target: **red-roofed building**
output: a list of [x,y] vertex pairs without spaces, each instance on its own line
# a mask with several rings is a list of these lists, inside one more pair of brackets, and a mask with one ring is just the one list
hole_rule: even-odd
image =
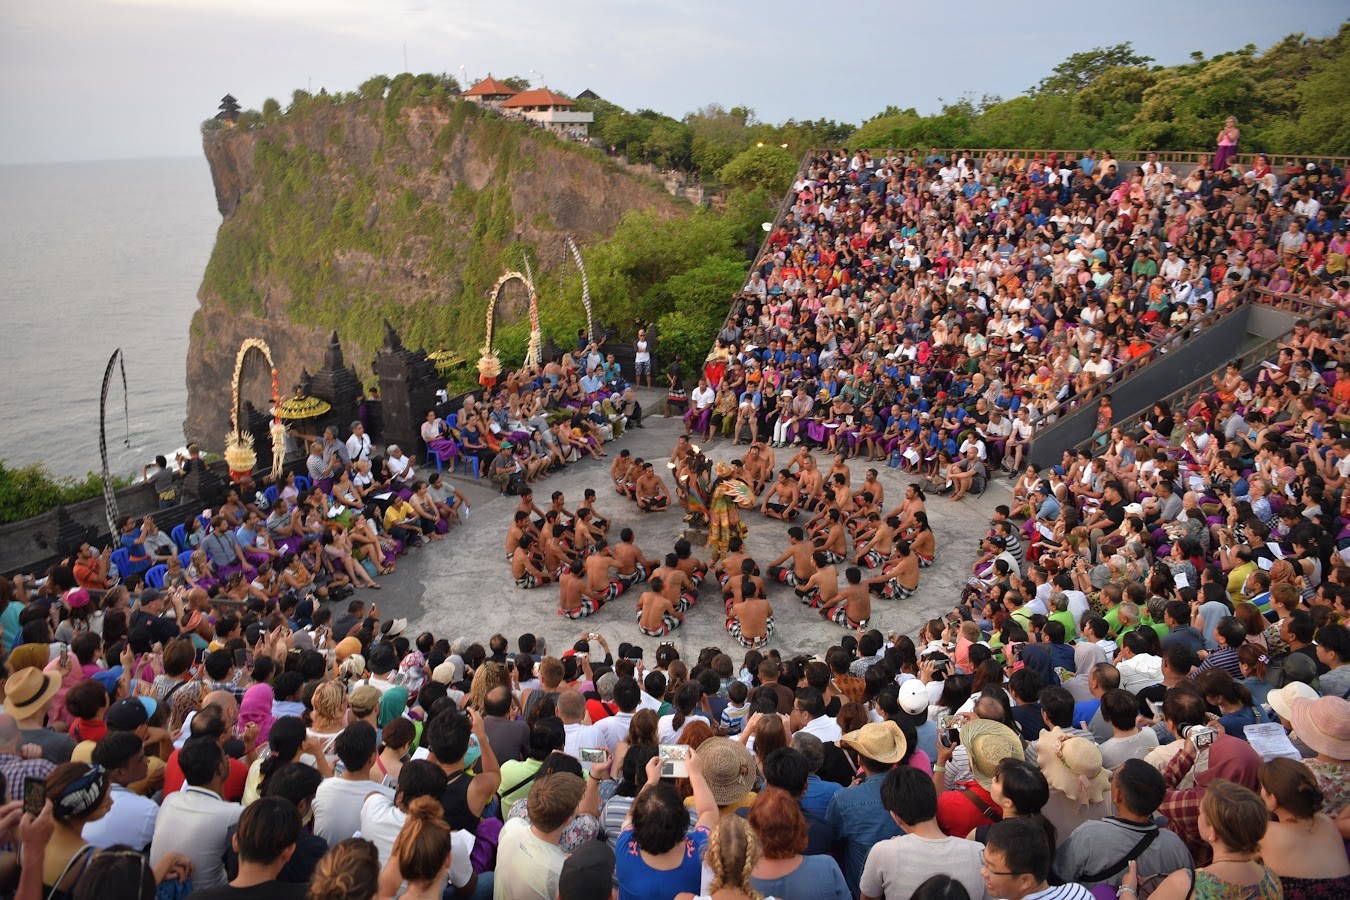
[[464,99],[477,103],[484,106],[496,107],[515,96],[518,92],[509,86],[495,79],[489,75],[461,94]]
[[592,113],[572,110],[576,103],[568,98],[546,89],[533,89],[518,93],[500,104],[500,108],[504,113],[520,115],[558,134],[576,139],[585,139],[594,118]]

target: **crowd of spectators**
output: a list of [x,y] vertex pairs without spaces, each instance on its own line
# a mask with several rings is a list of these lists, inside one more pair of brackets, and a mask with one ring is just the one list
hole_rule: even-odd
[[[688,424],[759,442],[813,444],[949,477],[955,456],[1008,467],[1018,482],[981,541],[968,588],[950,613],[909,635],[837,630],[811,655],[709,647],[684,660],[672,644],[610,646],[592,631],[557,649],[532,636],[414,634],[348,589],[374,586],[407,546],[439,537],[469,506],[432,470],[476,457],[496,484],[515,493],[575,455],[603,455],[603,442],[643,413],[592,346],[518,376],[447,421],[429,415],[420,463],[394,446],[380,459],[360,427],[314,440],[303,478],[285,477],[270,498],[244,480],[211,517],[166,538],[149,519],[123,523],[120,561],[87,545],[44,579],[0,579],[4,713],[0,717],[0,886],[29,898],[540,898],[1036,898],[1341,897],[1350,892],[1350,562],[1350,379],[1340,337],[1350,286],[1344,279],[1344,174],[1326,165],[1277,174],[1261,161],[1178,177],[1152,159],[1130,172],[1112,160],[856,154],[817,159],[794,187],[794,203],[703,370]],[[1205,312],[1232,303],[1249,283],[1325,305],[1253,379],[1231,369],[1185,411],[1160,406],[1136,429],[1099,414],[1097,442],[1046,470],[1023,464],[1032,428],[1134,355],[1181,336]],[[688,403],[678,363],[667,374],[675,403]]]
[[[1350,307],[1345,209],[1350,187],[1342,170],[1326,162],[1277,173],[1262,156],[1215,171],[1174,172],[1153,154],[1136,165],[1092,150],[1079,159],[987,153],[981,158],[932,153],[843,151],[811,160],[793,186],[792,204],[769,240],[701,373],[705,379],[692,399],[675,384],[671,400],[688,406],[696,429],[775,443],[810,443],[931,473],[967,455],[964,435],[979,435],[981,465],[1019,470],[1035,428],[1110,381],[1112,373],[1159,346],[1172,348],[1209,312],[1235,304],[1249,286],[1297,296],[1342,311]],[[1319,321],[1311,337],[1325,351],[1331,335]],[[1098,431],[1110,430],[1109,406]]]
[[916,636],[846,633],[813,656],[707,648],[685,660],[672,644],[610,646],[594,632],[557,649],[526,633],[514,641],[412,634],[356,599],[336,622],[325,608],[310,619],[251,600],[242,616],[220,615],[214,640],[199,650],[182,614],[138,606],[125,638],[82,628],[67,645],[33,629],[62,607],[18,582],[0,581],[0,599],[26,623],[6,665],[0,732],[0,774],[6,795],[0,823],[13,855],[0,869],[20,897],[129,898],[316,898],[430,897],[563,898],[715,896],[798,898],[1085,898],[1092,895],[1340,897],[1350,888],[1350,699],[1350,633],[1339,587],[1334,605],[1287,590],[1272,596],[1273,637],[1265,634],[1262,597],[1239,598],[1231,616],[1226,591],[1178,589],[1159,616],[1114,584],[1038,592],[1036,571],[998,605],[973,595],[947,618],[925,622]]

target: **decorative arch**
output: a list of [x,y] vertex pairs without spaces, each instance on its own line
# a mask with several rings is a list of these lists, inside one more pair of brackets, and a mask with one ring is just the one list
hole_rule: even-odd
[[496,281],[490,290],[486,314],[485,342],[480,351],[480,357],[477,367],[480,374],[480,382],[486,386],[494,384],[502,369],[500,359],[493,343],[495,332],[495,306],[505,285],[512,281],[520,281],[528,290],[531,325],[531,334],[525,361],[527,365],[537,365],[541,354],[541,340],[538,317],[537,295],[532,278],[516,270],[508,270]]
[[[587,333],[590,340],[594,342],[597,338],[593,320],[592,308],[590,299],[588,278],[579,249],[573,238],[569,235],[564,240],[579,270],[582,281],[582,300],[586,315]],[[564,255],[564,268],[566,261],[566,255]]]
[[285,430],[276,411],[280,404],[279,375],[267,342],[258,338],[247,338],[241,344],[236,357],[232,383],[231,429],[226,438],[225,458],[232,473],[249,473],[256,462],[252,435],[240,428],[241,406],[241,382],[245,364],[251,351],[255,351],[261,355],[268,365],[272,382],[273,420],[270,430],[272,446],[273,469],[277,471],[285,459]]
[[108,457],[106,437],[106,409],[109,391],[115,367],[120,367],[124,397],[124,417],[126,430],[125,445],[129,449],[131,445],[129,429],[129,403],[124,359],[121,348],[116,348],[112,354],[107,364],[101,385],[99,444],[102,467],[101,471],[105,511],[111,535],[115,541],[118,535],[118,522],[119,514]]

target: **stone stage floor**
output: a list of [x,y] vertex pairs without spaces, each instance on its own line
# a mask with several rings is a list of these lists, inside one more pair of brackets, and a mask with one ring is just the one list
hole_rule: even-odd
[[[588,631],[602,633],[615,651],[622,640],[652,647],[659,641],[638,632],[635,608],[638,585],[587,619],[570,621],[557,614],[557,584],[529,590],[517,589],[504,556],[504,536],[516,498],[499,496],[490,482],[457,477],[452,480],[473,506],[468,521],[452,530],[445,540],[414,549],[399,561],[398,571],[381,579],[382,590],[358,590],[357,597],[378,602],[381,618],[407,617],[410,637],[425,630],[452,640],[462,635],[484,643],[496,631],[513,641],[518,634],[531,632],[546,639],[550,648],[559,653]],[[643,429],[633,429],[604,447],[611,457],[575,463],[535,485],[537,505],[547,507],[552,491],[563,490],[569,509],[575,509],[587,487],[597,490],[599,513],[610,520],[612,541],[623,526],[633,527],[639,547],[650,558],[663,557],[683,533],[683,510],[674,506],[662,513],[644,513],[612,490],[608,465],[621,448],[653,461],[671,489],[670,473],[664,466],[683,427],[680,418],[659,416],[663,393],[643,390],[640,397],[647,413]],[[955,502],[941,496],[928,498],[927,505],[939,552],[934,566],[922,571],[918,593],[903,602],[874,599],[872,626],[884,631],[915,635],[923,621],[950,611],[964,587],[980,536],[985,532],[996,504],[1009,502],[1011,481],[997,477],[983,495]],[[822,652],[844,631],[798,601],[792,589],[770,581],[767,588],[777,624],[770,644],[786,656]],[[720,591],[710,578],[682,626],[669,637],[684,657],[696,656],[703,646],[721,646],[738,659],[740,648],[726,631]],[[748,527],[747,549],[763,569],[786,548],[788,523],[765,518],[756,509],[741,514]],[[851,460],[855,490],[869,466],[878,468],[888,510],[895,507],[912,477],[879,463]],[[720,438],[701,447],[714,461],[736,458],[746,448]],[[779,448],[775,461],[780,467],[793,451]],[[830,466],[829,454],[816,453],[822,471]],[[695,555],[708,563],[707,548],[695,548]]]

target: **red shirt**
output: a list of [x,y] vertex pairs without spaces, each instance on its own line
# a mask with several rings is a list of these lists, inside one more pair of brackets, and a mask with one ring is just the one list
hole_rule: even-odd
[[605,705],[601,700],[589,699],[586,703],[586,708],[588,712],[591,722],[595,723],[614,714],[614,710]]
[[78,742],[87,741],[99,742],[107,733],[107,727],[105,721],[101,719],[77,719],[71,723],[68,729],[68,734]]
[[997,805],[993,801],[989,792],[974,781],[960,782],[955,789],[941,793],[938,798],[937,821],[943,832],[949,836],[965,838],[974,828],[992,824],[997,820],[986,816],[969,797],[964,794],[962,790],[968,790],[991,808],[997,810]]
[[[229,763],[230,772],[221,790],[222,799],[231,802],[238,802],[242,797],[248,774],[248,767],[241,761],[230,758]],[[167,761],[166,766],[163,793],[166,796],[183,788],[185,779],[178,761],[179,750],[175,749]]]

